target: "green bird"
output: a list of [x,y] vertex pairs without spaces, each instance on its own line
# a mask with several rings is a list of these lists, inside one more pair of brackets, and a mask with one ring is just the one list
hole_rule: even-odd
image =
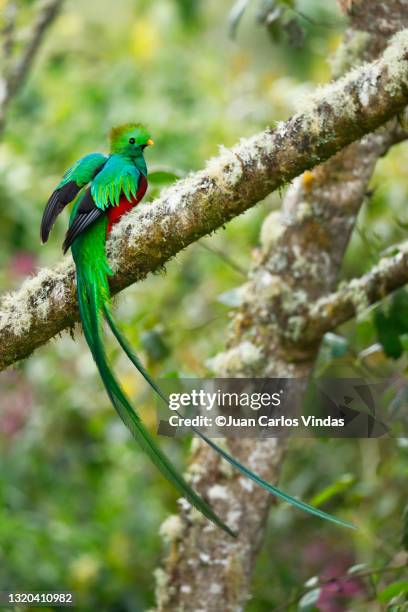
[[[41,225],[41,240],[45,243],[59,213],[79,195],[74,205],[63,246],[64,254],[70,247],[76,267],[77,293],[79,309],[84,335],[110,400],[119,415],[138,443],[165,477],[172,482],[182,495],[205,516],[232,536],[236,535],[215,513],[204,499],[193,490],[160,449],[134,409],[114,373],[106,355],[102,333],[102,320],[105,320],[119,344],[140,373],[159,396],[168,404],[168,399],[145,369],[114,322],[111,312],[111,299],[108,279],[113,273],[108,263],[105,246],[107,237],[115,224],[141,201],[148,187],[146,162],[144,156],[145,148],[154,143],[144,125],[128,123],[112,129],[110,135],[111,154],[92,153],[80,159],[67,171],[49,199],[44,212]],[[197,428],[191,427],[194,432],[236,469],[272,494],[300,509],[343,526],[351,527],[350,524],[290,496],[262,479],[231,456]]]

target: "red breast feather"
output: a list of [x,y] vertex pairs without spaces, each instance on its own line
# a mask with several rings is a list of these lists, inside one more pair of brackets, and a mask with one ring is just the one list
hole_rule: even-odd
[[108,209],[108,224],[107,233],[109,234],[114,224],[118,222],[124,214],[126,214],[135,206],[141,201],[145,194],[147,189],[148,183],[146,177],[142,176],[140,177],[138,189],[136,196],[134,196],[130,202],[122,192],[118,206],[113,206]]

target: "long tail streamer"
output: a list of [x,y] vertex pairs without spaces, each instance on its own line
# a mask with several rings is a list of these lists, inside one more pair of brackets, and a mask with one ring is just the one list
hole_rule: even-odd
[[89,346],[110,400],[121,418],[141,447],[160,471],[179,491],[184,497],[206,517],[232,536],[237,536],[229,527],[225,525],[206,502],[193,490],[160,449],[149,432],[144,426],[140,418],[133,409],[124,391],[114,375],[109,365],[100,335],[99,298],[95,286],[90,286],[79,271],[77,275],[79,306],[85,337]]
[[[110,309],[110,296],[108,278],[111,272],[107,263],[105,253],[103,226],[95,229],[93,241],[81,236],[72,244],[72,251],[76,263],[78,303],[85,337],[88,344],[110,400],[124,423],[142,448],[161,472],[179,491],[184,497],[206,517],[232,536],[236,535],[214,512],[204,499],[193,490],[160,449],[134,409],[110,367],[101,336],[101,313],[106,320],[117,341],[130,360],[151,387],[168,406],[168,399],[146,370],[114,322]],[[311,514],[345,527],[354,528],[351,524],[292,497],[264,480],[235,459],[197,428],[192,426],[191,430],[236,469],[255,483],[273,495],[298,508]],[[92,252],[89,250],[92,243]]]
[[[342,526],[355,529],[352,524],[327,513],[315,507],[296,499],[274,486],[267,482],[240,463],[214,442],[201,431],[195,427],[191,426],[192,431],[208,444],[211,448],[222,456],[225,460],[239,471],[258,485],[277,497],[303,511]],[[130,360],[152,388],[161,398],[168,406],[168,399],[146,370],[130,346],[117,327],[113,319],[110,311],[106,304],[104,306],[104,314],[110,328],[121,347],[127,355]],[[178,413],[178,411],[172,411]]]

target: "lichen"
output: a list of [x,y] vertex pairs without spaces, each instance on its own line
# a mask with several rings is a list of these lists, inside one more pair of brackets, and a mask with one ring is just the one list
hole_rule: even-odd
[[302,123],[308,122],[311,130],[318,132],[327,119],[325,109],[330,109],[332,116],[337,116],[343,119],[356,120],[360,110],[351,92],[356,89],[360,96],[359,103],[366,107],[371,103],[373,94],[379,95],[377,85],[379,77],[386,68],[387,74],[387,80],[384,87],[389,94],[395,95],[401,91],[402,85],[407,79],[407,61],[405,57],[408,50],[408,30],[401,30],[391,40],[382,57],[377,61],[370,64],[363,64],[352,69],[343,76],[330,84],[319,88],[311,95],[300,100],[297,108],[299,115],[295,116],[292,121],[298,120]]
[[0,303],[0,333],[6,331],[17,337],[29,334],[32,322],[37,319],[46,320],[57,302],[63,303],[66,296],[67,275],[72,269],[72,260],[69,260],[52,269],[42,268],[36,275],[25,280],[20,289],[16,292],[2,296]]
[[251,291],[247,290],[248,301],[267,301],[281,294],[285,288],[285,284],[283,280],[280,276],[272,274],[266,270],[262,270],[255,279],[254,285],[251,287]]
[[264,251],[269,252],[276,244],[284,232],[284,228],[280,220],[282,214],[278,211],[274,211],[267,216],[262,225],[260,236],[260,241]]
[[219,595],[221,592],[222,594],[222,586],[218,583],[211,583],[209,587],[209,593],[212,595]]
[[[251,453],[248,458],[247,466],[253,471],[258,474],[262,474],[264,470],[266,465],[270,462],[271,453],[271,449],[277,447],[279,442],[277,438],[271,438],[263,440],[258,440]],[[278,460],[278,456],[276,459]]]
[[297,316],[292,316],[288,319],[287,326],[285,333],[286,336],[296,343],[301,339],[304,330],[305,324],[305,318],[299,315]]
[[162,524],[159,529],[159,533],[165,542],[168,543],[174,542],[180,538],[183,532],[184,528],[183,523],[181,519],[178,515],[170,515]]
[[157,609],[160,610],[165,609],[170,600],[171,595],[175,593],[175,587],[170,584],[169,578],[165,571],[161,568],[156,568],[154,571],[154,576],[156,584],[155,593],[155,597],[157,605]]
[[234,154],[234,151],[221,146],[217,157],[212,158],[206,163],[205,170],[206,174],[223,190],[227,191],[227,192],[235,187],[242,177],[243,171],[243,163],[237,154]]
[[219,376],[229,373],[237,372],[244,367],[254,367],[262,358],[262,351],[252,343],[246,340],[225,352],[220,353],[214,357],[206,361],[207,368],[208,367]]
[[233,509],[228,512],[226,521],[230,528],[234,530],[238,530],[240,520],[242,516],[242,511],[238,509]]
[[252,481],[247,478],[240,477],[238,482],[243,489],[249,492],[252,492],[254,485]]
[[282,306],[285,312],[290,313],[302,306],[306,306],[309,300],[308,296],[305,290],[302,289],[294,290],[288,287],[287,286],[287,290],[282,293]]
[[370,104],[375,103],[376,98],[378,94],[378,81],[380,80],[382,72],[382,67],[378,64],[374,64],[367,68],[367,75],[363,82],[362,81],[361,87],[358,92],[358,97],[360,102],[363,107],[368,107]]
[[354,279],[348,283],[347,288],[347,294],[354,307],[357,316],[361,315],[369,306],[369,301],[366,292],[359,279]]
[[211,559],[210,555],[209,555],[206,553],[201,552],[200,554],[199,552],[199,558],[202,563],[206,565],[210,564]]
[[407,86],[408,66],[408,28],[400,31],[392,37],[390,43],[384,52],[382,62],[387,67],[387,82],[384,88],[391,96],[395,96],[400,93],[403,85]]
[[317,135],[321,133],[322,129],[327,121],[328,110],[335,117],[347,118],[350,120],[355,120],[358,112],[358,106],[350,94],[350,87],[361,75],[360,69],[354,69],[338,80],[323,87],[318,87],[315,92],[300,99],[297,105],[297,110],[299,114],[293,120],[297,118],[304,123],[307,123],[308,131]]
[[297,204],[295,214],[295,222],[300,224],[304,221],[312,216],[313,216],[313,208],[310,202],[306,201],[302,201]]
[[211,500],[228,500],[229,498],[229,493],[226,487],[218,484],[214,484],[208,491],[208,495]]
[[[206,466],[196,461],[195,461],[190,465],[189,470],[189,475],[192,481],[193,482],[197,482],[200,478],[206,471]],[[193,440],[198,440],[199,442],[199,438],[193,438]]]

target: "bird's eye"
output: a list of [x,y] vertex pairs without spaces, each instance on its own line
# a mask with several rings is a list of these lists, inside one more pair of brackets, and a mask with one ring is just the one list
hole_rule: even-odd
[[135,142],[135,137],[134,139],[133,137],[129,139],[129,143],[131,144],[135,144],[136,140]]

